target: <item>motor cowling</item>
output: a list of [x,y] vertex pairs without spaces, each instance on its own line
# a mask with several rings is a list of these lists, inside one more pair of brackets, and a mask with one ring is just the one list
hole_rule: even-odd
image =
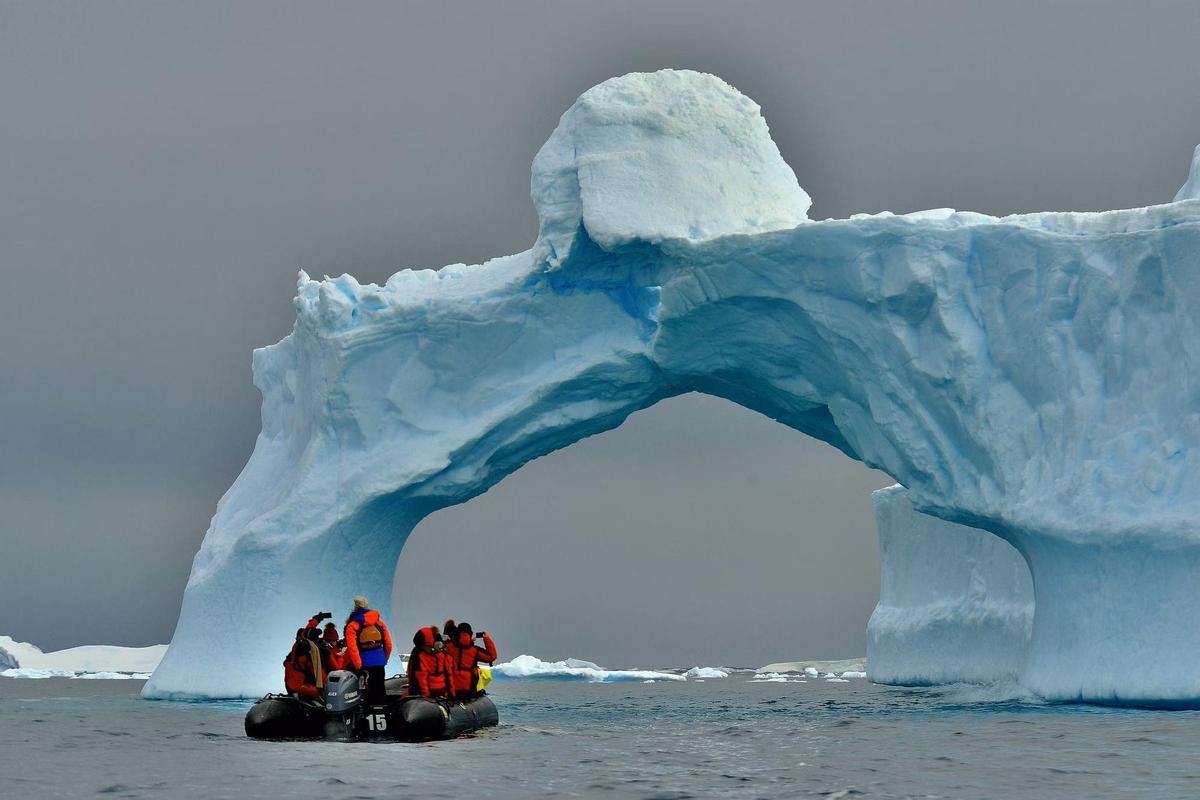
[[336,670],[328,674],[326,685],[326,711],[335,714],[344,714],[354,711],[362,702],[362,693],[360,689],[358,676],[353,672],[345,670]]

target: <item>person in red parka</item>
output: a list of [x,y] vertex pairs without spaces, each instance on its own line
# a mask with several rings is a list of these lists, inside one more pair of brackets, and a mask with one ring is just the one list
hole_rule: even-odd
[[494,643],[487,633],[481,631],[477,636],[484,642],[482,647],[475,645],[476,636],[469,623],[463,622],[458,624],[454,638],[446,643],[446,652],[450,670],[452,694],[458,699],[468,699],[476,695],[479,676],[478,662],[491,664],[499,657]]
[[413,636],[414,647],[411,652],[408,664],[408,687],[407,694],[415,696],[434,697],[448,697],[451,692],[451,682],[448,661],[443,643],[436,627],[431,626],[422,628]]
[[324,628],[322,637],[325,649],[327,672],[346,669],[349,664],[349,658],[344,647],[344,642],[340,642],[339,634],[336,626],[332,623],[327,623]]
[[298,630],[292,650],[283,661],[285,686],[287,692],[308,700],[318,700],[325,685],[325,672],[316,627],[312,625]]

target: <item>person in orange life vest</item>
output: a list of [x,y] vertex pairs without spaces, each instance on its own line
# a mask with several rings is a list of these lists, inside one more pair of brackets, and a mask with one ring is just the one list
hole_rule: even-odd
[[414,647],[411,652],[408,664],[408,695],[432,697],[447,697],[450,693],[450,677],[447,658],[444,646],[436,626],[423,627],[413,636]]
[[392,651],[392,641],[387,627],[376,610],[370,609],[367,599],[357,595],[354,599],[354,608],[347,621],[344,631],[346,650],[347,666],[366,676],[366,703],[376,705],[386,702],[385,679],[385,667]]
[[327,672],[346,669],[349,663],[348,655],[340,638],[336,625],[330,622],[325,625],[322,637],[325,647]]
[[292,650],[283,661],[286,692],[311,701],[318,699],[325,684],[325,672],[319,643],[319,633],[314,626],[298,629]]
[[451,678],[452,693],[456,698],[467,699],[477,694],[479,675],[478,662],[491,664],[499,657],[494,643],[487,633],[481,631],[477,636],[483,640],[483,648],[474,643],[476,637],[469,622],[458,623],[454,638],[447,642],[446,648]]

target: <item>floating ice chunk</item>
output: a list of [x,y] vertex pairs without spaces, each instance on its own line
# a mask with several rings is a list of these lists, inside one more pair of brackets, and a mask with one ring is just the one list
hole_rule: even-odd
[[756,672],[801,673],[807,673],[814,677],[822,673],[839,673],[845,671],[865,671],[865,659],[857,659],[827,660],[811,660],[773,663],[759,668]]
[[778,673],[758,673],[747,682],[752,683],[761,683],[765,682],[778,683],[806,683],[807,681],[798,678],[793,675]]
[[812,667],[805,667],[803,671],[806,676],[811,677],[818,677],[819,674],[818,670]]
[[76,673],[69,671],[45,669],[23,668],[10,668],[0,672],[0,677],[14,678],[41,679],[60,677],[68,678],[73,677]]
[[841,678],[852,679],[862,679],[867,677],[867,673],[863,671],[848,671],[841,673]]
[[683,674],[685,678],[726,678],[730,674],[726,670],[710,667],[693,667]]
[[150,677],[150,673],[130,673],[106,671],[104,672],[88,672],[75,674],[71,677],[78,679],[96,679],[117,680],[138,679],[145,680]]
[[[610,670],[573,659],[555,662],[546,662],[533,656],[522,654],[511,661],[494,665],[491,669],[494,679],[528,679],[579,680],[591,682],[664,681],[685,681],[683,676],[670,673],[646,670]],[[591,666],[572,666],[572,661],[576,664],[587,664]]]

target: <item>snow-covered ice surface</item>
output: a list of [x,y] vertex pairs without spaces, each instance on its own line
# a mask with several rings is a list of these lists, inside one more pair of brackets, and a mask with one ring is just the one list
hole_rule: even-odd
[[[722,396],[830,443],[904,484],[917,511],[995,532],[1026,556],[1034,579],[1037,612],[1021,683],[1048,699],[1199,703],[1200,537],[1200,397],[1190,364],[1200,362],[1200,200],[1103,213],[1037,213],[1000,218],[950,210],[807,222],[808,199],[774,146],[756,105],[712,75],[666,71],[613,78],[582,96],[533,162],[532,194],[541,230],[531,250],[484,264],[395,273],[383,287],[340,278],[299,281],[293,334],[254,353],[254,379],[263,396],[262,429],[250,461],[220,503],[192,568],[172,646],[144,691],[149,697],[256,695],[276,688],[291,629],[317,605],[343,603],[355,594],[389,599],[395,563],[410,531],[427,513],[475,497],[531,459],[607,429],[665,397],[695,390]],[[256,625],[241,624],[252,607]]]
[[0,677],[27,678],[68,677],[95,678],[112,678],[147,677],[159,664],[167,649],[165,645],[136,648],[101,645],[83,646],[45,653],[35,645],[17,641],[7,636],[0,636]]
[[724,669],[711,667],[694,667],[684,672],[684,677],[690,679],[719,679],[728,677],[730,672]]
[[686,677],[673,673],[648,670],[608,670],[593,663],[571,659],[555,662],[546,662],[531,655],[521,655],[508,662],[499,663],[492,666],[491,671],[494,679],[532,679],[577,680],[603,683],[637,681],[683,681]]
[[880,542],[881,581],[880,599],[868,625],[867,670],[874,682],[901,685],[926,685],[961,682],[1015,681],[1026,663],[1034,617],[1034,594],[1029,570],[1023,558],[1009,543],[991,533],[915,512],[902,487],[894,486],[872,493]]

